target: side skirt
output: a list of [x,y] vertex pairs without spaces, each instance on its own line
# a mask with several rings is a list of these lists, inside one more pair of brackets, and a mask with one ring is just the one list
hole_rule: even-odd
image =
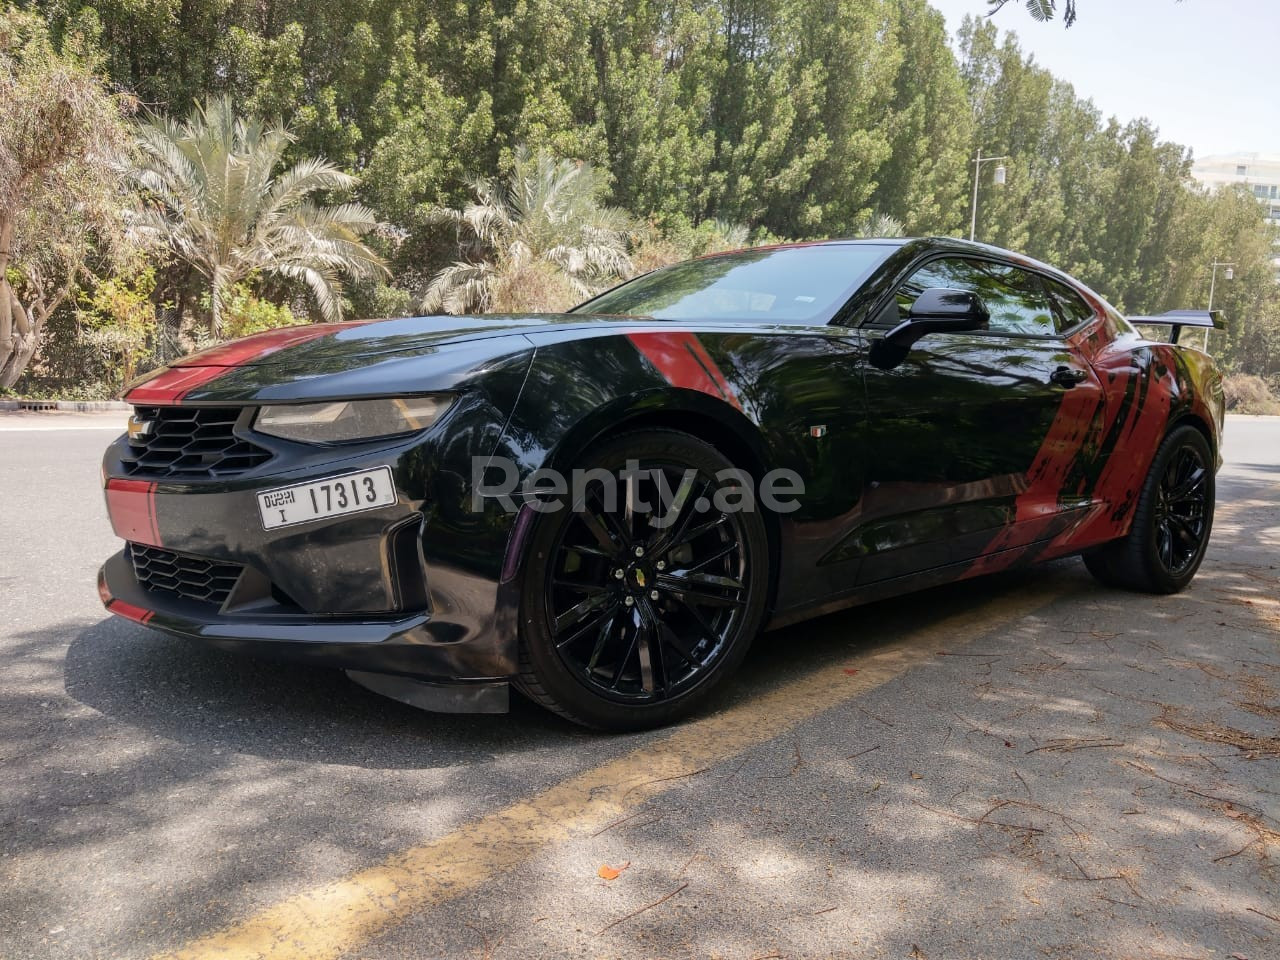
[[852,607],[958,581],[976,575],[974,568],[980,564],[992,564],[990,572],[1007,570],[1025,559],[1032,562],[1057,558],[1066,554],[1046,555],[1044,551],[1051,541],[1046,539],[988,554],[978,558],[953,563],[919,572],[866,584],[819,602],[775,612],[763,629],[773,630]]

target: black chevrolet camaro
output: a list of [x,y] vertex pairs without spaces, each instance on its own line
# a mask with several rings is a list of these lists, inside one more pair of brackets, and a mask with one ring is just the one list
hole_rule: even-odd
[[[129,431],[105,452],[107,510],[125,548],[105,563],[98,584],[108,611],[171,634],[228,648],[334,666],[376,691],[434,710],[502,711],[511,685],[565,717],[600,728],[633,729],[669,722],[701,704],[735,670],[757,632],[873,599],[1075,553],[1104,584],[1163,593],[1184,588],[1200,564],[1211,528],[1223,411],[1221,376],[1204,352],[1145,338],[1097,294],[1057,270],[1006,251],[948,239],[834,241],[743,250],[673,265],[622,284],[563,315],[415,318],[283,328],[185,358],[131,386]],[[1207,313],[1146,318],[1179,329],[1213,324]]]

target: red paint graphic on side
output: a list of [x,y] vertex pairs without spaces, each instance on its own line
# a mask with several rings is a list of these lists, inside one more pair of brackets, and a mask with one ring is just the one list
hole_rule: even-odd
[[126,618],[145,625],[154,617],[154,612],[134,605],[121,600],[115,599],[106,606],[109,612]]
[[[1067,392],[1028,476],[1029,489],[1016,500],[1017,523],[1001,532],[966,572],[966,577],[1004,570],[1018,559],[1017,553],[999,554],[1005,548],[1041,539],[1051,526],[1059,499],[1088,494],[1093,506],[1046,544],[1040,554],[1042,560],[1066,554],[1125,536],[1154,455],[1167,429],[1172,409],[1172,365],[1159,355],[1158,349],[1138,363],[1126,352],[1104,357],[1095,370],[1100,374],[1110,401],[1099,405],[1093,392]],[[1104,457],[1092,489],[1070,489],[1067,480],[1081,457]]]
[[156,517],[155,482],[113,478],[108,481],[106,488],[106,500],[109,517],[116,535],[122,539],[150,546],[162,546]]
[[681,388],[695,390],[723,400],[741,411],[742,406],[735,392],[717,365],[694,334],[686,332],[629,333],[628,338],[636,347],[657,369],[670,384]]

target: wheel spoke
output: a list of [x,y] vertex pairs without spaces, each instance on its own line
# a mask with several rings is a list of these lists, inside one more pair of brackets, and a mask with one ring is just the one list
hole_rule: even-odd
[[584,525],[596,540],[603,556],[614,556],[623,544],[617,543],[611,535],[607,525],[588,505],[585,500],[579,505],[574,508]]
[[1202,467],[1197,467],[1191,471],[1190,475],[1184,478],[1172,489],[1166,495],[1166,501],[1171,504],[1177,504],[1189,501],[1199,503],[1203,498],[1202,492],[1208,472]]
[[617,608],[617,604],[615,600],[602,608],[595,617],[589,616],[582,621],[564,638],[555,640],[557,649],[566,649],[593,631],[602,627],[607,621],[611,620]]
[[676,579],[681,579],[695,586],[711,587],[731,590],[739,592],[745,589],[745,584],[741,581],[731,577],[700,572],[696,572],[693,568],[683,571],[676,571],[674,575]]
[[723,513],[712,520],[685,531],[678,539],[674,539],[667,547],[668,552],[675,548],[695,541],[703,535],[727,523],[728,519]]
[[653,638],[654,632],[648,618],[641,613],[639,608],[635,608],[634,621],[636,632],[636,641],[642,692],[651,695],[655,692],[655,663]]
[[609,609],[601,620],[595,644],[587,664],[588,675],[594,671],[612,635],[617,618],[617,605],[615,604]]
[[629,644],[623,657],[618,660],[614,675],[609,685],[610,690],[616,691],[626,666],[636,651],[638,636],[638,632],[634,627],[634,617],[632,623],[631,639]]
[[659,632],[662,643],[674,650],[685,662],[696,669],[701,667],[701,663],[697,660],[692,648],[666,623],[659,621]]
[[651,550],[655,553],[662,553],[681,543],[681,538],[697,511],[693,507],[710,486],[710,482],[705,480],[695,494],[694,486],[698,479],[696,473],[686,472],[663,518],[665,526],[663,532],[654,542]]
[[634,518],[637,495],[637,479],[634,473],[627,471],[625,479],[623,514],[623,526],[629,540],[633,540],[635,528]]
[[594,611],[604,606],[609,600],[609,593],[602,588],[597,588],[595,592],[562,614],[556,617],[553,632],[557,637],[565,630],[577,624]]
[[[697,595],[704,595],[709,590],[726,590],[738,595],[746,589],[746,585],[741,581],[731,577],[701,572],[690,568],[670,571],[658,576],[658,587],[674,591],[687,592]],[[721,603],[737,598],[725,597],[715,594]]]
[[710,564],[726,557],[738,550],[739,545],[734,541],[724,547],[719,551],[709,557],[699,561],[685,568],[689,572],[697,571]]
[[[680,597],[687,602],[705,606],[732,607],[741,607],[744,602],[739,595],[725,595],[705,589],[691,577],[660,576],[656,587],[662,592]],[[728,578],[716,578],[706,577],[707,580],[724,580],[726,583],[709,583],[705,585],[721,589],[732,589],[739,593],[746,587],[738,581],[733,581]]]
[[1183,543],[1193,551],[1199,542],[1199,534],[1191,525],[1190,520],[1171,513],[1168,518],[1171,526]]
[[718,643],[720,638],[718,633],[709,625],[695,605],[691,604],[684,597],[676,596],[674,597],[688,613],[704,639],[714,644]]
[[1171,570],[1173,566],[1172,553],[1172,535],[1168,521],[1161,521],[1157,527],[1157,549],[1162,562],[1166,568]]
[[558,579],[553,580],[553,586],[580,593],[593,594],[599,592],[602,588],[597,584],[589,584]]
[[613,559],[616,554],[616,548],[606,551],[596,546],[586,545],[576,545],[574,546],[566,546],[567,550],[578,554],[606,559]]

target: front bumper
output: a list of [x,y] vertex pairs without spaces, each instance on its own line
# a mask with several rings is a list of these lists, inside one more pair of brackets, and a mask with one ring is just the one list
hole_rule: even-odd
[[[120,457],[128,448],[124,437],[109,449],[104,460],[108,513],[118,536],[145,549],[243,569],[233,589],[207,601],[139,579],[128,547],[108,560],[99,573],[99,589],[108,611],[165,632],[228,650],[349,670],[355,680],[393,697],[433,709],[491,710],[506,702],[506,679],[517,672],[517,586],[502,575],[511,549],[512,517],[465,509],[467,472],[445,459],[430,436],[392,447],[359,451],[340,460],[299,459],[282,450],[269,467],[223,481],[143,482],[121,474]],[[257,506],[257,492],[380,466],[392,467],[397,502],[363,513],[327,518],[272,530],[263,529]],[[389,675],[417,681],[390,691],[368,674]]]
[[112,556],[101,568],[98,579],[99,594],[109,612],[177,637],[200,641],[220,649],[335,668],[450,682],[489,681],[508,676],[507,664],[495,658],[485,643],[458,641],[464,625],[439,619],[427,611],[380,615],[283,615],[223,614],[210,605],[147,590],[136,578],[125,550]]

